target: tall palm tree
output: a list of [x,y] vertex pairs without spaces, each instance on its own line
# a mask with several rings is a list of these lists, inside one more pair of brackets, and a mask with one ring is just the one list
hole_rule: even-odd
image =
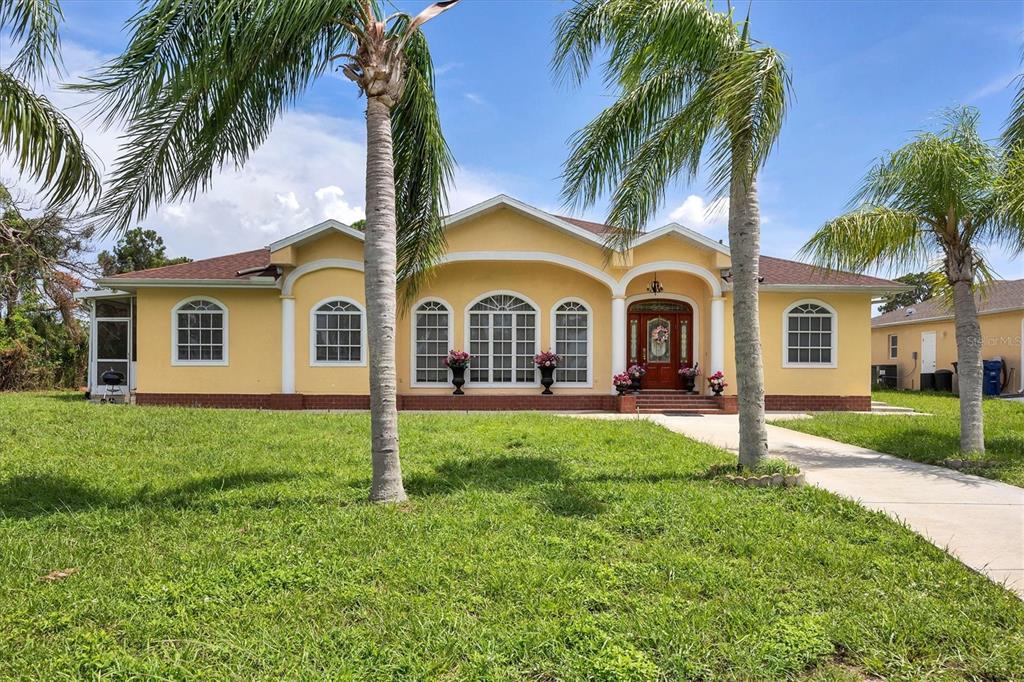
[[64,19],[58,0],[0,0],[0,32],[6,32],[10,40],[21,46],[12,61],[0,69],[0,152],[11,158],[21,174],[38,183],[43,191],[45,200],[53,206],[96,197],[100,188],[100,179],[94,161],[75,126],[44,96],[34,91],[32,85],[44,82],[50,70],[60,72],[61,66],[58,26]]
[[156,0],[129,20],[132,36],[126,50],[82,88],[95,93],[95,112],[107,123],[125,120],[128,133],[100,211],[110,229],[123,231],[161,201],[193,196],[211,183],[214,172],[228,162],[240,167],[267,137],[275,121],[317,80],[337,64],[366,98],[367,146],[365,253],[365,290],[368,324],[373,476],[370,499],[392,503],[405,499],[398,448],[395,343],[398,281],[409,295],[445,246],[441,222],[453,163],[441,131],[434,94],[433,68],[421,25],[458,1],[434,2],[415,18],[399,13],[384,17],[373,0]]
[[616,227],[608,237],[608,249],[627,249],[662,205],[667,186],[679,176],[694,178],[707,151],[712,192],[729,198],[729,229],[736,356],[745,360],[736,367],[740,424],[739,463],[752,469],[767,452],[758,302],[760,224],[756,177],[778,138],[788,101],[789,79],[781,56],[771,48],[751,45],[748,20],[737,26],[731,13],[716,12],[708,0],[579,0],[556,24],[555,72],[577,84],[588,76],[597,53],[605,48],[604,81],[619,89],[619,98],[572,138],[570,155],[564,166],[564,198],[580,207],[592,206],[606,192],[612,195],[607,223]]
[[971,108],[948,110],[945,127],[938,133],[923,133],[899,149],[883,156],[867,175],[850,205],[857,208],[824,224],[801,251],[823,266],[863,271],[869,269],[905,269],[908,264],[919,264],[940,273],[954,312],[960,394],[960,448],[965,454],[985,451],[982,406],[982,341],[975,300],[976,286],[992,277],[982,249],[987,245],[996,245],[1012,255],[1024,252],[1024,215],[1015,208],[1024,192],[1019,174],[1010,173],[1005,151],[983,140],[977,130],[978,112]]

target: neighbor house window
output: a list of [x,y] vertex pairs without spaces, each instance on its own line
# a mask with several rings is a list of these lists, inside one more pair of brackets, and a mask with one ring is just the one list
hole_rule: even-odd
[[443,363],[451,346],[450,325],[451,321],[450,310],[444,303],[434,300],[422,302],[415,310],[414,317],[414,375],[415,383],[426,384],[444,384],[448,382],[448,367]]
[[312,364],[323,365],[364,364],[363,341],[363,309],[352,301],[342,299],[331,299],[315,307],[312,314],[311,353]]
[[813,302],[801,302],[790,307],[785,314],[785,335],[786,336],[784,366],[835,366],[836,357],[835,336],[835,312],[821,304]]
[[590,319],[589,309],[580,301],[566,301],[557,306],[554,313],[555,351],[562,359],[555,373],[555,381],[563,383],[589,383]]
[[896,359],[898,356],[898,336],[894,334],[888,336],[889,350],[889,359]]
[[180,302],[175,308],[173,314],[174,332],[173,364],[227,364],[227,310],[221,303],[203,297]]
[[507,294],[495,294],[478,301],[469,308],[468,317],[470,364],[470,382],[501,384],[535,383],[537,379],[532,357],[537,353],[537,311],[533,306],[518,296]]

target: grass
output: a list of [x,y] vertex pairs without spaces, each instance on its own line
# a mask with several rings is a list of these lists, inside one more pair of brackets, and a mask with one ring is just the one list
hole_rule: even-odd
[[[402,415],[403,458],[410,503],[396,507],[370,506],[367,416],[94,406],[60,393],[0,397],[0,678],[101,678],[621,680],[705,680],[1014,679],[1024,668],[1024,604],[888,518],[814,488],[747,489],[712,480],[707,470],[732,460],[722,451],[684,439],[645,421],[606,422],[535,415]],[[50,583],[39,577],[70,567],[79,571]]]
[[[822,413],[810,419],[790,420],[776,423],[787,428],[869,448],[911,460],[937,465],[944,460],[960,458],[959,445],[959,399],[948,394],[887,390],[876,390],[873,398],[894,405],[909,407],[931,416],[907,416],[842,413]],[[983,402],[986,454],[971,457],[985,464],[967,469],[971,473],[1024,487],[1024,404],[1001,400],[987,399]]]

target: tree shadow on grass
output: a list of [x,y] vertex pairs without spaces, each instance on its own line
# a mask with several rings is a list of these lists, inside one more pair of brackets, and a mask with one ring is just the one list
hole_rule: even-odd
[[519,488],[561,480],[566,475],[562,466],[555,458],[525,456],[501,456],[466,459],[449,459],[436,466],[433,473],[427,474],[414,473],[405,477],[405,487],[410,494],[419,496],[442,495],[457,491],[475,489],[508,492]]
[[215,475],[192,479],[174,487],[154,492],[147,486],[132,495],[120,496],[94,488],[68,477],[49,474],[23,475],[13,477],[0,484],[0,517],[25,519],[59,513],[67,513],[100,509],[122,509],[138,505],[153,507],[186,508],[198,506],[209,496],[221,492],[292,479],[297,476],[291,473],[258,471],[221,475]]

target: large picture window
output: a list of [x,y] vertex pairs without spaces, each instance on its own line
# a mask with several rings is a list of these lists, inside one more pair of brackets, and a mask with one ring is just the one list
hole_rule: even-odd
[[571,300],[557,305],[554,312],[555,351],[562,359],[555,373],[555,380],[560,383],[571,383],[586,384],[590,382],[590,312],[586,305],[579,301]]
[[473,304],[468,310],[469,351],[472,356],[470,367],[470,382],[489,384],[507,384],[536,383],[537,379],[533,358],[537,351],[537,311],[531,304],[516,295],[508,294],[493,294]]
[[311,330],[311,365],[364,365],[363,309],[351,301],[343,299],[331,299],[316,306],[312,313]]
[[418,384],[446,384],[448,380],[448,367],[443,363],[451,346],[451,314],[447,305],[437,300],[430,300],[422,303],[416,307],[414,314],[414,382]]
[[174,322],[172,360],[173,364],[227,364],[227,327],[226,323],[227,311],[223,305],[211,299],[197,298],[180,302],[174,309],[173,318]]
[[784,366],[805,366],[834,367],[836,363],[836,327],[835,312],[821,304],[813,302],[799,302],[788,309],[785,314],[785,347]]

